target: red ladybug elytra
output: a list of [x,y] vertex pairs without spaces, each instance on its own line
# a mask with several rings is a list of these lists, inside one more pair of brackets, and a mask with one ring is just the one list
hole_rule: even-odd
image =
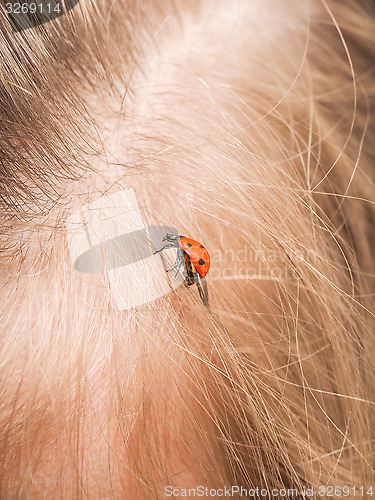
[[155,254],[161,252],[165,249],[176,247],[177,249],[177,255],[175,265],[167,271],[169,272],[176,269],[175,277],[177,276],[184,263],[186,272],[185,281],[188,286],[196,284],[201,298],[204,304],[208,307],[208,293],[207,286],[204,279],[208,272],[210,265],[210,257],[206,248],[200,243],[190,238],[176,234],[167,234],[162,240],[168,242],[161,249],[156,251]]
[[183,251],[188,255],[200,276],[203,278],[207,275],[210,265],[210,258],[209,254],[207,250],[203,245],[196,241],[192,239],[183,236],[179,236],[179,244]]

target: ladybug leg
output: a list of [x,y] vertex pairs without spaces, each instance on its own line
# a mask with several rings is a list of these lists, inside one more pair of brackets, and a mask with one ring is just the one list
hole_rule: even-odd
[[182,265],[182,261],[180,259],[175,266],[168,271],[171,271],[177,268],[177,270],[174,276],[176,278],[178,274],[180,271]]
[[179,269],[181,265],[181,264],[177,258],[175,265],[171,268],[166,271],[168,272],[172,271],[178,267],[177,274],[178,274]]
[[177,253],[176,261],[174,266],[169,270],[167,271],[171,271],[177,268],[177,270],[174,276],[176,278],[178,274],[180,271],[181,267],[184,262],[183,252],[181,248],[179,246]]
[[[170,272],[176,269],[178,269],[177,270],[174,277],[178,277],[177,276],[184,261],[183,254],[183,250],[178,245],[177,250],[177,254],[175,264],[172,268],[168,269],[167,268],[167,272]],[[170,242],[162,247],[162,248],[154,252],[154,255],[161,252],[166,249],[172,248],[176,248],[176,246],[177,246],[175,242]]]
[[168,249],[176,246],[175,245],[174,243],[169,243],[165,245],[160,249],[154,252],[154,255],[161,252],[166,249]]

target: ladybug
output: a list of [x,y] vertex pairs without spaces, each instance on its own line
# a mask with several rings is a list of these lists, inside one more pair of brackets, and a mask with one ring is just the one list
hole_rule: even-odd
[[210,257],[206,248],[200,243],[190,238],[181,235],[168,233],[162,240],[168,242],[160,249],[153,253],[155,254],[161,252],[166,249],[171,248],[177,248],[177,254],[175,263],[172,268],[167,270],[167,272],[176,270],[175,276],[176,278],[182,266],[185,265],[185,282],[187,287],[196,284],[201,298],[205,306],[208,307],[208,292],[205,278],[209,270],[210,264]]

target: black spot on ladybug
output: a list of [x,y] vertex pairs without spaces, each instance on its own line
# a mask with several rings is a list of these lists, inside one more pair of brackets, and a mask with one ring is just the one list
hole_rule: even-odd
[[200,245],[200,248],[204,248],[204,246],[202,245]]
[[201,258],[200,260],[199,258],[198,264],[202,266],[205,264],[205,260]]
[[190,243],[186,243],[186,244],[187,247],[191,247],[193,245]]

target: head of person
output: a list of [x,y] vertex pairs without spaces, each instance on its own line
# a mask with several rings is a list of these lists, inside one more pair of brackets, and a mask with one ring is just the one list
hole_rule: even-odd
[[[0,497],[5,498],[161,498],[188,495],[223,496],[227,486],[235,499],[258,488],[266,498],[287,492],[330,486],[344,488],[370,485],[374,464],[373,452],[374,430],[373,323],[374,111],[375,22],[370,3],[332,0],[280,1],[181,0],[108,2],[103,0],[81,0],[72,8],[49,22],[16,31],[5,6],[1,6],[0,109],[0,228],[1,316]],[[177,239],[162,240],[167,234],[184,236],[204,245],[212,261],[208,274],[185,286],[189,260]],[[206,287],[209,303],[204,303],[199,285]]]

